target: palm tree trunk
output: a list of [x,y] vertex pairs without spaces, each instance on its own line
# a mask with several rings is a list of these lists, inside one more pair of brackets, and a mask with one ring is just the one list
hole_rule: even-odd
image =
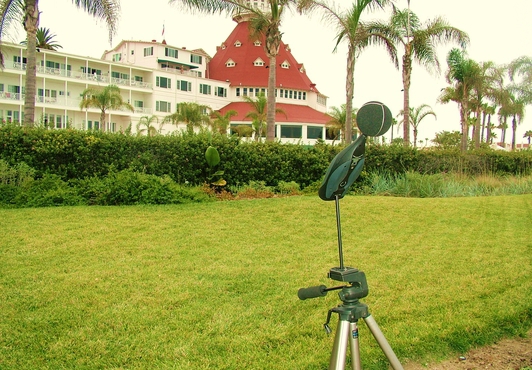
[[35,108],[36,86],[36,36],[39,20],[38,0],[26,0],[25,7],[25,11],[23,24],[26,31],[27,43],[27,54],[26,77],[25,87],[24,110],[24,123],[26,126],[33,127],[35,120]]
[[[266,120],[267,126],[266,125],[267,130],[266,141],[275,141],[275,123],[276,101],[275,95],[276,81],[276,52],[274,55],[270,54],[269,59],[269,71],[267,93],[267,116]],[[259,138],[261,134],[259,131]]]
[[476,149],[480,148],[480,137],[481,139],[480,130],[480,123],[481,119],[480,116],[481,114],[480,109],[477,109],[476,116],[475,124],[474,128],[474,141],[475,147]]
[[103,132],[107,131],[105,129],[105,111],[102,110],[100,116],[100,130]]
[[466,114],[466,110],[465,103],[461,103],[460,106],[461,131],[461,143],[460,148],[462,152],[466,152],[467,150],[468,136],[468,127]]
[[511,148],[513,152],[515,149],[516,141],[516,137],[517,121],[515,115],[513,116],[512,125],[512,144]]
[[352,141],[352,126],[353,108],[354,86],[354,80],[355,58],[355,50],[349,45],[348,51],[348,55],[346,77],[346,115],[345,130],[344,139],[346,144],[350,144]]
[[491,114],[488,114],[488,118],[486,130],[486,143],[492,143],[490,142],[491,136]]
[[[403,81],[403,138],[404,146],[410,146],[410,122],[409,95],[409,91],[411,80],[411,65],[412,63],[410,54],[411,46],[409,42],[405,47],[405,54],[403,57],[403,69],[402,73]],[[414,144],[415,146],[415,139]]]

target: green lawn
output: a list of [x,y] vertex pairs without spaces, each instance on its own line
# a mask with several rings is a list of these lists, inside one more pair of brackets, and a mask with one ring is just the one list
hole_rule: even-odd
[[[323,202],[316,195],[296,197],[169,206],[82,207],[0,210],[0,369],[326,369],[335,333],[328,337],[322,329],[328,310],[341,303],[334,291],[323,298],[301,301],[296,297],[298,288],[322,284],[332,286],[340,284],[327,278],[329,269],[338,265],[337,237],[334,202]],[[472,346],[490,343],[504,336],[524,335],[532,326],[532,195],[428,199],[348,196],[340,201],[345,264],[365,271],[371,291],[364,300],[400,360],[431,361],[462,352]],[[361,353],[364,369],[387,369],[386,360],[365,325],[361,323]],[[330,325],[336,331],[337,314]]]

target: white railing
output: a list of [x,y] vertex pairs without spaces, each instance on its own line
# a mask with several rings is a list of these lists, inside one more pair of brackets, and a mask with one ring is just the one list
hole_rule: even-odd
[[15,100],[21,100],[23,99],[23,95],[19,93],[4,92],[0,92],[0,99]]
[[200,73],[199,71],[189,70],[184,70],[173,68],[163,67],[158,67],[157,70],[166,72],[171,73],[177,74],[181,74],[185,76],[194,77],[200,77]]
[[[110,78],[105,75],[92,74],[57,68],[46,67],[42,66],[37,66],[36,69],[37,73],[80,80],[87,81],[94,81],[98,83],[109,83],[122,86],[129,86],[146,89],[151,89],[154,85],[150,83],[138,81],[132,79]],[[5,64],[6,69],[26,70],[27,64],[18,62],[6,61]]]

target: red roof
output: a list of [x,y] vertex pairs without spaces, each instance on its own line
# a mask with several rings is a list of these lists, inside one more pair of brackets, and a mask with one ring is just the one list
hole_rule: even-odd
[[[261,37],[261,44],[256,47],[255,40],[249,39],[248,21],[241,21],[235,28],[224,43],[224,47],[217,47],[217,51],[210,62],[209,69],[209,78],[224,81],[229,80],[232,86],[238,86],[267,87],[268,82],[269,60],[264,50],[264,36]],[[300,69],[304,66],[297,62],[291,53],[289,46],[281,42],[279,52],[276,59],[277,63],[276,74],[276,86],[285,88],[319,92],[307,75],[305,71]],[[259,58],[264,62],[264,66],[255,66],[254,63]],[[227,67],[226,63],[230,60],[236,64],[232,67]],[[281,63],[288,62],[290,68],[282,68]],[[241,46],[235,46],[238,42]]]
[[[276,103],[276,109],[281,109],[287,114],[277,113],[275,119],[276,123],[283,122],[303,122],[313,124],[320,124],[324,125],[329,121],[331,117],[324,113],[307,106],[281,103]],[[223,114],[230,110],[235,110],[239,114],[231,118],[231,122],[238,121],[252,121],[248,118],[244,118],[249,112],[254,111],[250,103],[244,102],[233,102],[222,108],[218,111]]]

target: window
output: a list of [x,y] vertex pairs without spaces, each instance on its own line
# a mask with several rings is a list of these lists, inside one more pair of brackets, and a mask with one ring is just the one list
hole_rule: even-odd
[[165,77],[161,77],[157,76],[156,79],[156,86],[158,87],[171,89],[171,79]]
[[254,62],[254,66],[264,66],[265,64],[265,63],[261,58],[257,58]]
[[20,56],[13,56],[13,62],[16,63],[20,63],[22,62],[23,64],[27,64],[27,58],[25,57],[21,58]]
[[191,54],[190,59],[191,63],[202,64],[202,56],[196,55]]
[[177,89],[183,91],[191,91],[191,82],[184,80],[179,81],[178,79],[177,84]]
[[178,50],[176,49],[166,47],[165,50],[165,56],[174,58],[178,58]]
[[144,48],[144,54],[145,58],[147,56],[152,56],[153,54],[153,47],[146,47],[148,48]]
[[240,95],[240,88],[236,88],[236,89],[235,93],[238,98]]
[[156,111],[169,113],[170,111],[171,113],[171,107],[170,102],[162,101],[156,101]]
[[323,137],[323,127],[315,126],[307,126],[307,138],[310,139],[322,139]]
[[301,138],[302,136],[302,126],[295,126],[281,125],[281,138]]
[[223,97],[227,97],[227,89],[223,87],[216,87],[215,90],[215,95],[218,96]]
[[135,51],[136,50],[131,50],[131,55],[134,55]]
[[134,80],[138,82],[143,82],[143,77],[141,76],[136,76],[135,75]]
[[248,96],[248,88],[244,87],[243,90],[243,96]]
[[281,65],[281,68],[287,69],[290,67],[290,63],[289,65],[288,61],[285,60]]
[[234,61],[231,59],[230,59],[225,63],[226,67],[234,67],[236,65]]
[[112,59],[114,62],[118,62],[121,61],[121,53],[116,53],[118,54],[113,54]]
[[261,41],[260,40],[256,40],[254,43],[254,46],[261,46]]
[[211,85],[201,84],[199,85],[200,89],[200,93],[203,94],[210,95],[211,93]]
[[238,39],[234,44],[235,47],[241,47],[242,45],[242,44]]

